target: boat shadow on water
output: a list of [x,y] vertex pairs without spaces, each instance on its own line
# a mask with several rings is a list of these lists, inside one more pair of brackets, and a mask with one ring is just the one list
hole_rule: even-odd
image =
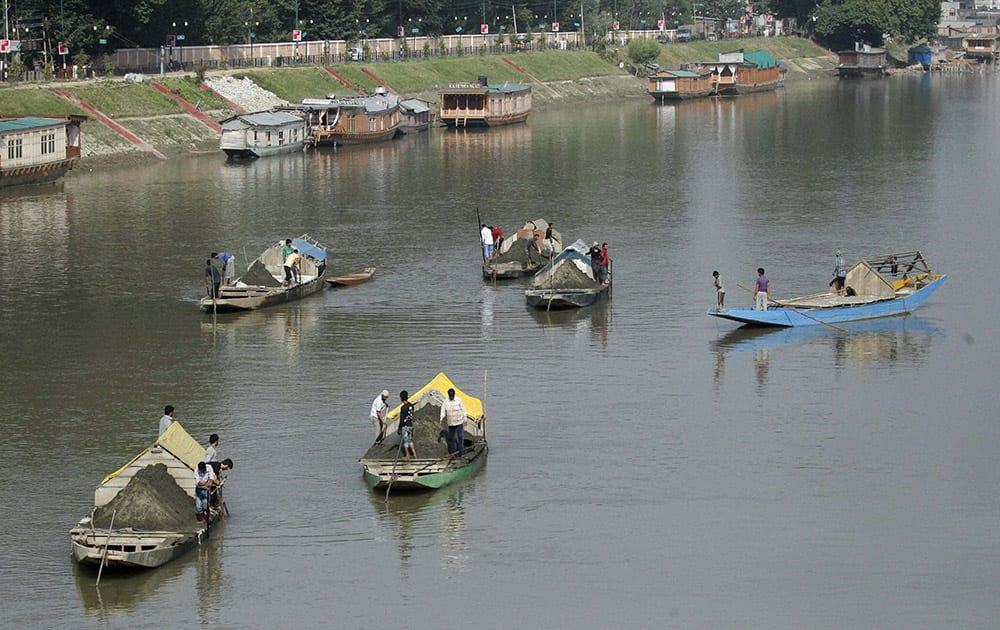
[[589,329],[592,333],[602,336],[605,340],[610,330],[612,319],[612,302],[605,301],[583,309],[560,309],[548,311],[527,306],[527,310],[538,325],[544,328],[567,329],[578,330]]

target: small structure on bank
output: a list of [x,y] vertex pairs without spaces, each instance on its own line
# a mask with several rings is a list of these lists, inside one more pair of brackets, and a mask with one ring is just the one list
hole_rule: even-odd
[[888,54],[885,49],[873,47],[868,44],[856,43],[854,50],[844,50],[838,52],[839,63],[837,67],[837,73],[840,78],[880,78],[888,74]]
[[1000,56],[1000,46],[998,42],[1000,35],[994,34],[968,34],[963,39],[962,48],[967,59],[974,59],[984,63],[994,63]]
[[0,187],[52,181],[59,178],[74,167],[81,157],[81,142],[80,125],[88,117],[76,115],[35,117],[25,116],[0,116]]

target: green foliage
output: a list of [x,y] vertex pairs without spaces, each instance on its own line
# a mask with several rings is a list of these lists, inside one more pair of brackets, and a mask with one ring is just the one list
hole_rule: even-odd
[[660,56],[660,45],[654,40],[634,39],[629,42],[627,49],[627,53],[628,57],[634,64],[639,66],[652,63]]
[[883,45],[883,35],[888,34],[910,43],[936,34],[936,26],[940,18],[940,4],[935,0],[847,0],[841,3],[826,0],[814,10],[815,21],[814,26],[815,34],[833,48],[850,48],[857,42],[879,46]]

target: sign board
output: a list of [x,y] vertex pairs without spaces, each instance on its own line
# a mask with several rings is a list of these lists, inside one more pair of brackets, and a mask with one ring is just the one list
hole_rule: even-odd
[[489,25],[484,23],[480,25],[480,30],[481,34],[488,34],[489,32]]
[[185,40],[185,35],[183,34],[178,34],[174,37],[177,42]]
[[101,45],[106,45],[108,42],[108,40],[104,38],[100,38],[97,42]]
[[402,26],[398,26],[397,29],[397,37],[404,37],[405,33],[404,27]]
[[768,23],[769,22],[773,22],[773,15],[767,15],[766,19]]
[[613,30],[619,30],[620,28],[620,22],[616,20],[616,21],[613,22],[612,26]]
[[663,19],[659,19],[658,21],[657,19],[657,26],[659,30],[664,30],[665,22]]
[[294,29],[292,32],[292,40],[297,42],[302,40],[302,33],[301,29]]
[[0,39],[0,53],[10,53],[10,40],[6,39]]
[[58,54],[60,55],[64,55],[68,54],[69,50],[67,45],[63,42],[59,42],[58,45]]
[[559,22],[553,22],[551,26],[552,33],[553,32],[559,32],[560,28],[560,26]]
[[176,36],[174,35],[167,35],[166,38],[166,43],[165,45],[169,47],[173,47],[175,45],[176,41]]

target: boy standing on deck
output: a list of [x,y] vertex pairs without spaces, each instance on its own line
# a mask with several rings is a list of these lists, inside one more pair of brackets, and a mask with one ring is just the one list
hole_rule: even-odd
[[721,279],[720,273],[717,270],[712,273],[714,279],[713,284],[717,293],[717,302],[716,311],[721,312],[724,308],[725,289]]

